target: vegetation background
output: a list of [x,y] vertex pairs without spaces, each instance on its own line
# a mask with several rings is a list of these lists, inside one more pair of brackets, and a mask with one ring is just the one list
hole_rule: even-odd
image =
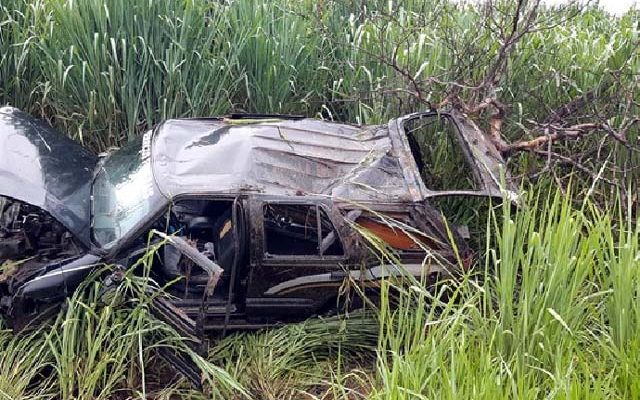
[[[640,59],[638,10],[614,18],[595,7],[534,8],[535,14],[520,13],[519,4],[532,11],[535,1],[495,1],[484,7],[446,1],[276,0],[209,1],[205,0],[2,0],[0,4],[0,104],[9,104],[48,120],[54,126],[98,153],[120,145],[166,118],[217,115],[234,111],[291,113],[365,124],[384,123],[397,115],[480,96],[474,84],[492,76],[491,95],[507,105],[502,128],[503,140],[512,143],[537,137],[554,121],[561,127],[598,120],[598,128],[578,141],[550,141],[542,148],[511,155],[509,163],[527,193],[519,213],[500,207],[481,222],[486,235],[474,273],[451,287],[456,297],[426,291],[418,282],[401,292],[392,308],[386,295],[378,312],[311,321],[265,332],[236,334],[213,342],[208,359],[197,358],[207,382],[205,393],[193,390],[154,355],[155,346],[185,347],[178,336],[149,316],[143,281],[130,275],[113,298],[103,299],[98,282],[87,282],[53,324],[26,336],[0,331],[0,398],[194,398],[325,399],[392,398],[640,398],[640,299],[640,228],[637,218],[640,161],[638,139]],[[532,16],[539,25],[524,33],[501,60],[513,15]],[[488,131],[492,119],[479,112],[477,122]],[[499,74],[492,74],[500,59]],[[380,257],[394,256],[383,250]]]

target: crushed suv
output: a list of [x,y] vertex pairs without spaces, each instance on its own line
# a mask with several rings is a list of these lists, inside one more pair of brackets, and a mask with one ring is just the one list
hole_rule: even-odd
[[[196,327],[199,320],[201,330],[249,328],[302,319],[335,306],[339,289],[348,278],[373,288],[381,278],[407,273],[423,278],[469,267],[474,257],[465,239],[465,228],[446,222],[436,200],[442,197],[493,197],[514,196],[501,156],[474,124],[456,110],[410,114],[378,126],[358,126],[283,115],[232,115],[227,117],[167,120],[106,157],[99,158],[46,124],[14,108],[0,108],[0,266],[0,312],[14,328],[34,319],[53,304],[61,304],[93,270],[106,263],[129,269],[145,253],[150,235],[163,244],[153,260],[152,277],[162,284],[169,283],[170,299],[156,308],[167,319],[179,319],[177,325]],[[403,267],[382,263],[364,239],[363,230],[375,235],[396,254]]]

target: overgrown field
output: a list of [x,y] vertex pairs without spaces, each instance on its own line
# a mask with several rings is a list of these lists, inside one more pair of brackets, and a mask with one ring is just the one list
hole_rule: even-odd
[[[516,213],[507,206],[495,208],[488,218],[477,221],[485,232],[474,271],[459,282],[450,282],[434,294],[415,281],[391,301],[384,295],[380,309],[354,313],[342,318],[317,319],[264,332],[240,333],[213,339],[207,360],[192,353],[206,378],[205,393],[195,391],[154,354],[158,345],[190,351],[174,330],[150,317],[144,279],[128,275],[116,292],[104,292],[99,282],[87,281],[53,323],[37,332],[19,335],[0,330],[0,399],[189,398],[325,399],[502,398],[640,398],[640,225],[637,220],[640,153],[600,138],[560,146],[556,151],[585,151],[583,159],[536,176],[544,161],[528,154],[509,161],[515,175],[537,177],[535,185],[525,179],[523,205]],[[292,113],[356,123],[376,123],[441,102],[452,88],[448,81],[483,77],[500,46],[493,33],[479,25],[483,10],[442,1],[175,0],[0,0],[0,104],[11,104],[44,119],[97,153],[121,145],[165,118],[217,115],[235,111]],[[640,114],[638,97],[618,101],[623,90],[638,84],[640,16],[636,10],[618,19],[591,8],[548,29],[533,32],[518,44],[500,84],[501,99],[511,105],[504,129],[509,140],[526,137],[529,120],[543,120],[550,111],[593,89],[601,96],[593,106],[616,123],[616,110]],[[405,90],[417,78],[434,77],[422,100]],[[388,52],[395,53],[396,66],[380,60]],[[596,177],[581,174],[581,167],[604,172]],[[616,178],[622,183],[618,188],[603,181]],[[638,138],[637,126],[628,133],[634,141]],[[562,189],[548,188],[562,182]]]

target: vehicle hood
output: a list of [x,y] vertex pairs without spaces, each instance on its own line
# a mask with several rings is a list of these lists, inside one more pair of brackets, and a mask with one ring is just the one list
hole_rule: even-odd
[[3,106],[0,110],[0,194],[41,208],[61,223],[85,245],[90,247],[90,189],[94,167],[97,162],[97,158],[81,146],[55,130],[44,122],[38,120],[14,108]]

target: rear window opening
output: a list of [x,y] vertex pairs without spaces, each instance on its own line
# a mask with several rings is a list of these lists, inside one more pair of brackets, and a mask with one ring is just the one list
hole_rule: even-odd
[[432,191],[449,191],[458,190],[473,191],[480,189],[469,161],[465,155],[459,137],[459,133],[453,122],[445,116],[429,115],[406,121],[404,127],[410,148],[419,170],[425,186]]

